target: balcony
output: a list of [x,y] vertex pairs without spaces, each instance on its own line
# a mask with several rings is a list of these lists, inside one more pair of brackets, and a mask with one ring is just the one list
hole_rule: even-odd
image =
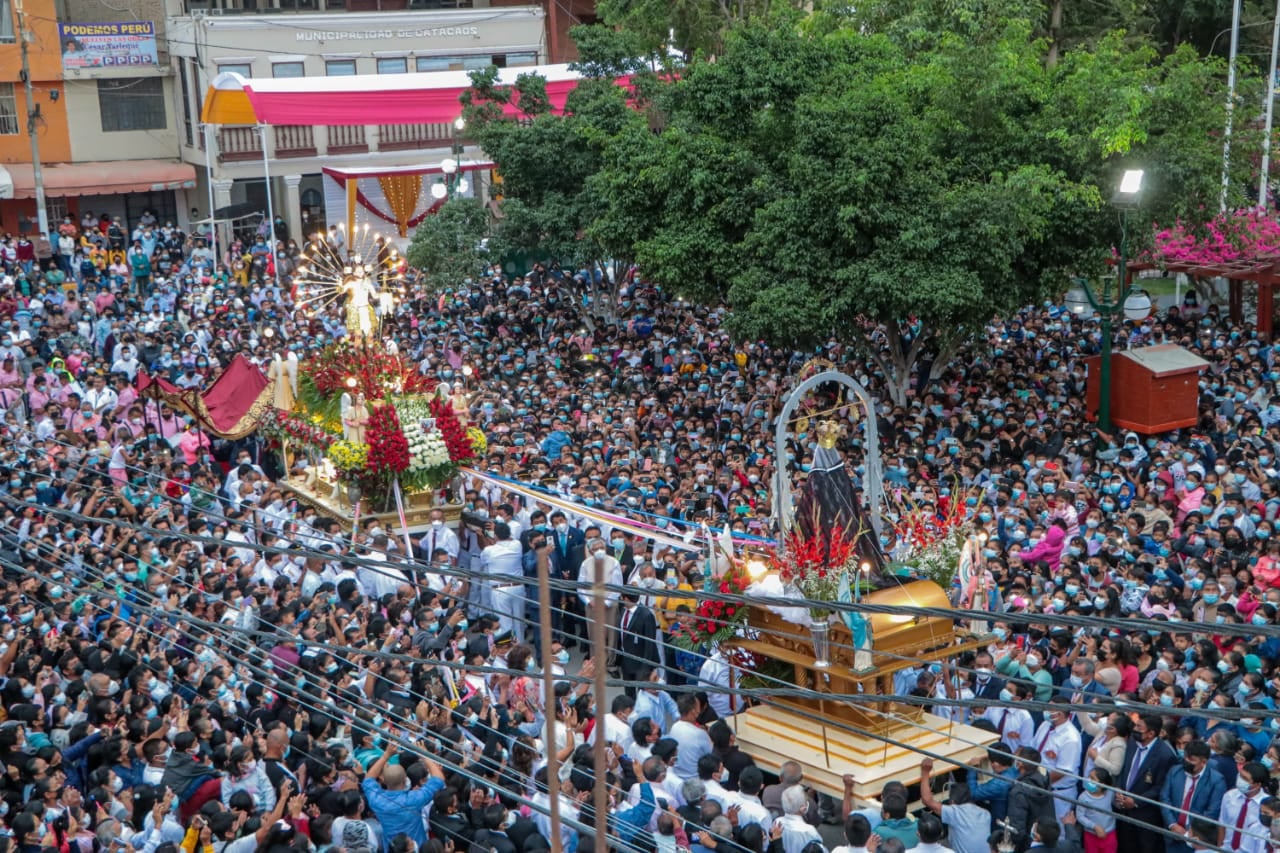
[[331,126],[327,127],[328,135],[328,153],[333,154],[362,153],[369,150],[364,126],[357,125],[355,126]]
[[249,15],[290,13],[345,12],[362,13],[366,12],[471,9],[475,0],[183,0],[182,7],[185,14],[190,15],[195,12],[217,15]]
[[275,135],[275,156],[282,158],[305,157],[315,156],[317,152],[314,137],[314,126],[286,125],[273,127]]
[[410,150],[441,147],[441,143],[449,143],[452,139],[453,126],[447,123],[440,124],[403,124],[379,126],[379,150]]
[[219,160],[224,161],[241,161],[261,159],[263,155],[261,137],[257,128],[253,126],[241,126],[237,127],[221,127],[218,132],[218,143]]

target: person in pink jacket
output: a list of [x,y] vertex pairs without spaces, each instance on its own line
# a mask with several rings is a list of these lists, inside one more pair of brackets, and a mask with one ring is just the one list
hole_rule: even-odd
[[178,440],[177,447],[182,451],[186,464],[193,465],[197,460],[200,450],[211,446],[210,440],[204,432],[196,428],[194,424],[188,424],[186,430]]
[[1039,561],[1046,562],[1052,573],[1056,574],[1059,570],[1062,551],[1067,540],[1066,536],[1067,524],[1063,519],[1057,518],[1050,524],[1043,539],[1032,548],[1021,552],[1023,563],[1029,565]]

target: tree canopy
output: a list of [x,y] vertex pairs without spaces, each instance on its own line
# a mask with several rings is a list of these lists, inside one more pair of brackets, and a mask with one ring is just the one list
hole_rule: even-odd
[[407,261],[422,271],[423,281],[431,290],[443,290],[471,277],[478,276],[489,257],[485,240],[489,227],[489,216],[482,202],[472,198],[459,197],[446,201],[432,216],[428,216],[417,228],[406,252]]
[[1028,24],[1015,21],[980,45],[950,34],[918,47],[888,35],[855,30],[746,25],[731,33],[715,63],[693,63],[656,96],[664,132],[632,124],[610,138],[586,190],[604,206],[586,233],[612,253],[630,253],[647,276],[679,294],[728,301],[738,334],[804,348],[829,340],[865,341],[868,324],[884,326],[889,339],[868,347],[902,397],[916,359],[927,351],[942,356],[995,313],[1012,311],[1065,282],[1069,271],[1100,264],[1115,240],[1115,216],[1106,203],[1123,167],[1141,164],[1151,177],[1145,212],[1168,221],[1216,200],[1222,147],[1211,131],[1223,122],[1220,68],[1183,49],[1161,59],[1150,49],[1136,51],[1117,33],[1090,51],[1075,49],[1049,68]]

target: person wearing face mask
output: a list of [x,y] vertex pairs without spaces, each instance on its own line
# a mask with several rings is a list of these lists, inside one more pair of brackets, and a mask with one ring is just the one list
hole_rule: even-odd
[[1217,818],[1219,822],[1218,846],[1231,850],[1249,851],[1266,849],[1265,840],[1270,838],[1270,829],[1263,826],[1261,808],[1267,794],[1263,788],[1269,777],[1268,769],[1259,762],[1249,762],[1241,768],[1234,787],[1224,795]]
[[457,534],[445,524],[445,518],[443,510],[434,507],[430,514],[430,527],[417,542],[419,559],[431,560],[437,551],[443,549],[448,553],[450,564],[456,564],[460,550],[460,544]]
[[1177,758],[1169,744],[1159,736],[1164,721],[1158,714],[1142,715],[1134,725],[1133,738],[1126,749],[1125,760],[1117,780],[1119,791],[1115,798],[1115,812],[1130,819],[1119,823],[1118,836],[1120,849],[1137,853],[1160,853],[1164,848],[1164,838],[1155,833],[1147,831],[1146,827],[1165,827],[1158,802],[1161,789],[1170,771],[1177,764]]
[[[1182,762],[1171,771],[1162,788],[1161,795],[1163,823],[1170,832],[1184,837],[1189,835],[1192,822],[1198,818],[1214,820],[1218,817],[1228,787],[1217,770],[1209,766],[1211,751],[1208,745],[1202,741],[1193,741],[1187,745]],[[1185,842],[1166,839],[1166,853],[1190,853],[1190,846]]]
[[1081,765],[1082,747],[1079,730],[1072,724],[1072,704],[1067,698],[1059,696],[1052,700],[1053,708],[1047,713],[1047,717],[1033,736],[1031,745],[1035,747],[1040,754],[1048,772],[1051,789],[1059,796],[1054,801],[1055,812],[1060,820],[1072,809],[1071,801],[1076,791],[1076,776]]

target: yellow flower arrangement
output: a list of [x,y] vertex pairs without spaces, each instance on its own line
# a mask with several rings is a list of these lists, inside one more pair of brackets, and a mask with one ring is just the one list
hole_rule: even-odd
[[327,452],[328,457],[337,469],[344,472],[354,472],[362,470],[366,467],[369,448],[367,443],[355,443],[342,439],[333,443]]
[[480,428],[472,426],[467,428],[466,434],[477,456],[483,456],[487,451],[487,437]]

